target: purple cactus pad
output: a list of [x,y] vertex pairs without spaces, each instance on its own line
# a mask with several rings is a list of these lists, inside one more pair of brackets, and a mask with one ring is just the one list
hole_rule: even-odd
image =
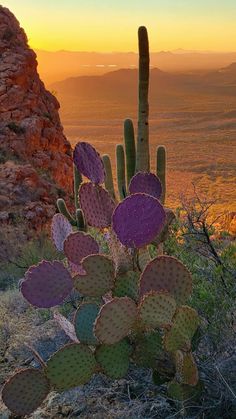
[[95,185],[90,182],[82,184],[79,190],[79,199],[82,210],[86,220],[87,224],[93,227],[101,228],[105,228],[111,226],[111,220],[113,212],[115,208],[115,203],[111,197],[108,191],[103,188],[99,185]]
[[72,233],[73,230],[71,225],[69,221],[61,214],[55,214],[53,217],[51,227],[51,236],[57,250],[61,252],[63,251],[63,244],[68,235]]
[[82,259],[87,256],[91,254],[95,254],[99,253],[99,248],[98,244],[92,236],[83,232],[79,232],[73,233],[68,236],[64,243],[64,252],[69,261],[78,266],[80,265]]
[[129,189],[130,194],[141,193],[145,193],[154,197],[158,199],[161,197],[162,191],[162,187],[161,183],[159,179],[155,174],[146,172],[139,172],[133,176],[130,182]]
[[163,207],[157,199],[149,195],[142,193],[137,193],[125,198],[116,208],[113,214],[112,221],[112,227],[121,243],[130,248],[138,247],[139,248],[148,244],[159,234],[163,227],[165,222],[165,212]]
[[22,294],[27,301],[34,306],[41,308],[50,308],[61,304],[70,293],[73,287],[73,281],[70,274],[61,262],[57,261],[50,262],[46,261],[41,261],[38,265],[30,267],[26,273],[23,281],[21,282],[20,287]]
[[93,182],[93,183],[98,184],[104,183],[105,177],[105,171],[103,162],[98,152],[89,143],[85,142],[78,142],[74,150],[73,157],[74,162],[79,172]]

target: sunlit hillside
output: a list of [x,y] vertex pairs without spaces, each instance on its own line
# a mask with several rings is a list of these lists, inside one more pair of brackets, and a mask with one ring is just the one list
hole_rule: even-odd
[[[150,136],[153,165],[155,158],[155,149],[157,145],[164,144],[168,151],[168,204],[175,207],[178,203],[181,193],[192,193],[192,182],[196,183],[204,191],[215,199],[215,208],[216,212],[235,209],[235,192],[236,166],[235,162],[236,144],[236,65],[232,64],[224,69],[194,74],[172,74],[155,69],[151,70],[150,93]],[[64,81],[52,84],[50,88],[55,92],[61,104],[61,116],[65,131],[72,144],[79,139],[91,141],[102,153],[110,153],[115,163],[115,144],[122,142],[123,119],[130,117],[136,122],[137,108],[137,70],[127,70],[112,71],[104,76],[89,76],[70,78]]]

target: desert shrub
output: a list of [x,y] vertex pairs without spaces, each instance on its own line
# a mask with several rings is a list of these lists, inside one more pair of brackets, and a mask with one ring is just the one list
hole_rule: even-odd
[[196,207],[196,202],[192,201],[191,206],[195,214],[198,221],[194,221],[193,215],[187,220],[186,208],[181,207],[177,211],[177,217],[171,228],[172,233],[165,243],[165,252],[178,258],[189,268],[193,276],[193,293],[191,297],[191,305],[198,310],[199,314],[205,319],[205,330],[215,350],[219,350],[219,343],[223,344],[233,336],[235,324],[235,305],[236,291],[235,286],[236,264],[236,241],[229,238],[227,232],[218,232],[210,220],[210,216],[209,211],[204,213],[204,225],[205,233],[203,232],[199,211]]

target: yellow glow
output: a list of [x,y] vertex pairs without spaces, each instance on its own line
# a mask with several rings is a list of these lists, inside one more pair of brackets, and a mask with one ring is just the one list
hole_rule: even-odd
[[20,21],[28,36],[30,46],[36,49],[53,50],[100,51],[104,52],[113,51],[137,51],[137,38],[136,34],[138,26],[143,25],[147,26],[149,32],[151,51],[170,50],[178,48],[188,49],[225,51],[236,50],[236,35],[235,14],[229,15],[223,19],[219,13],[215,14],[213,8],[210,13],[205,13],[203,8],[202,14],[186,13],[182,10],[169,9],[168,13],[161,10],[154,14],[150,7],[144,14],[143,9],[137,7],[134,13],[125,8],[115,9],[111,8],[107,9],[98,8],[94,9],[84,7],[80,12],[77,2],[76,13],[71,6],[62,8],[58,7],[56,2],[48,0],[48,6],[37,7],[37,2],[31,2],[31,8],[25,6],[19,1],[9,0],[7,6],[13,5],[12,10]]

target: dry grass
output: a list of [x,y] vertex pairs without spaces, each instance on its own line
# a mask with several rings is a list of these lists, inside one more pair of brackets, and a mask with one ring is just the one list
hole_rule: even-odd
[[[135,419],[152,418],[163,419],[184,418],[193,419],[198,418],[213,419],[217,418],[234,419],[236,405],[232,407],[235,401],[235,356],[233,341],[229,352],[220,355],[216,360],[209,352],[207,359],[203,356],[206,351],[207,341],[205,337],[198,354],[198,363],[200,371],[200,376],[204,386],[204,390],[199,400],[188,400],[184,404],[168,398],[165,385],[155,386],[152,381],[151,372],[146,369],[137,369],[132,366],[125,379],[113,381],[102,375],[95,376],[88,385],[59,394],[52,391],[44,403],[30,418],[34,419],[63,418],[63,417],[89,419],[93,418],[100,419],[121,419],[130,418]],[[29,344],[38,350],[45,361],[51,354],[65,343],[67,339],[47,313],[37,310],[32,310],[16,290],[0,294],[1,342],[1,369],[0,380],[1,384],[18,367],[38,365],[26,344]],[[0,400],[0,417],[9,418],[8,412]]]

